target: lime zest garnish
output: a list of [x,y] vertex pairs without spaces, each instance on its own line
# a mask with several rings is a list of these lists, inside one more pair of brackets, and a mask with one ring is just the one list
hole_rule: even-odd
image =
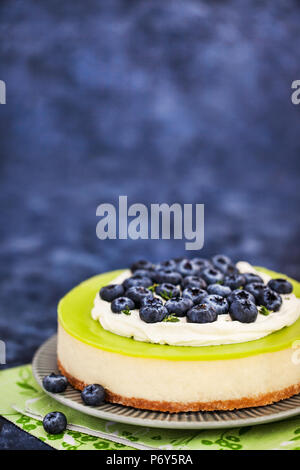
[[155,292],[155,288],[159,285],[157,284],[154,283],[154,284],[149,287],[148,286],[148,290],[152,291],[150,292]]
[[131,315],[131,310],[130,312],[129,308],[127,308],[121,312],[124,313],[126,315]]
[[167,316],[163,319],[163,322],[178,322],[180,321],[178,317],[173,314],[171,314]]
[[271,313],[265,306],[261,305],[259,308],[259,313],[265,316],[267,316]]
[[172,292],[168,293],[167,291],[163,290],[160,294],[163,299],[166,300],[170,300],[172,297]]

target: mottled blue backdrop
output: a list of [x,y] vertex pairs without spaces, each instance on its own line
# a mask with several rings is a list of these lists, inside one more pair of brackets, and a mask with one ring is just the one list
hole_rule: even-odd
[[[205,244],[202,255],[224,252],[236,259],[246,259],[300,278],[299,214],[300,194],[299,126],[300,108],[291,103],[291,82],[300,78],[299,17],[299,2],[290,0],[272,2],[229,0],[225,1],[171,0],[165,2],[149,0],[39,0],[2,0],[0,8],[0,78],[7,84],[7,105],[0,105],[0,179],[1,183],[0,266],[1,291],[0,338],[7,342],[7,366],[30,362],[37,347],[56,330],[56,305],[59,298],[76,283],[96,273],[128,265],[134,259],[146,256],[155,260],[184,254],[184,241],[99,241],[96,236],[96,207],[103,202],[117,202],[118,195],[128,195],[129,202],[205,203]],[[32,438],[22,436],[5,422],[0,437],[0,448],[45,447]]]

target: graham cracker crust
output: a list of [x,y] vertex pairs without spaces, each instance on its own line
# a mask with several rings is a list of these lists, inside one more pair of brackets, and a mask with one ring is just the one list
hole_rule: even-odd
[[[192,402],[186,403],[178,402],[156,401],[147,400],[133,397],[128,398],[114,393],[106,389],[106,401],[136,408],[157,411],[173,413],[196,411],[204,411],[231,410],[243,408],[255,407],[268,405],[288,398],[299,393],[300,393],[300,383],[278,391],[260,395],[256,397],[245,397],[240,399],[220,401],[204,402]],[[77,390],[82,390],[88,385],[69,374],[64,368],[57,358],[58,370],[67,378],[69,383]]]

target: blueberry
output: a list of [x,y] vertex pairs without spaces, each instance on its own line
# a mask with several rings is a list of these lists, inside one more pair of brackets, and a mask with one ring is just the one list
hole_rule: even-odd
[[149,269],[147,272],[147,277],[149,277],[154,283],[155,281],[157,271],[156,269]]
[[152,306],[161,305],[163,304],[161,299],[157,297],[146,297],[142,299],[141,303],[141,307],[146,306]]
[[124,287],[121,285],[115,284],[111,284],[113,285],[108,285],[100,289],[100,295],[101,299],[102,299],[109,302],[113,301],[114,299],[123,295],[124,293]]
[[59,412],[50,412],[44,417],[43,422],[43,426],[45,431],[50,434],[61,434],[66,429],[67,425],[67,421],[66,417],[63,413]]
[[212,262],[215,267],[215,268],[224,273],[228,272],[227,271],[228,266],[232,264],[230,258],[224,255],[216,255],[212,258]]
[[146,288],[142,286],[134,286],[132,287],[131,287],[126,291],[125,296],[131,299],[135,303],[136,307],[140,307],[141,303],[144,298],[149,297],[153,298],[153,294]]
[[282,299],[280,295],[281,294],[279,294],[268,287],[265,287],[262,291],[259,300],[261,305],[265,306],[268,310],[276,312],[280,309],[282,303]]
[[228,313],[229,306],[228,301],[224,297],[217,295],[212,294],[205,297],[203,301],[204,303],[213,307],[218,315],[224,314]]
[[177,272],[171,269],[166,269],[162,270],[163,269],[156,271],[154,280],[158,283],[170,283],[175,285],[180,284],[182,280],[182,276]]
[[60,374],[51,373],[51,374],[44,377],[43,380],[43,386],[48,392],[55,393],[59,393],[63,392],[67,388],[68,382],[66,377]]
[[227,267],[225,274],[228,275],[238,274],[240,273],[237,267],[233,264],[229,264]]
[[124,310],[131,310],[135,309],[135,304],[133,300],[127,297],[120,297],[116,299],[111,303],[111,309],[113,313],[120,313]]
[[257,318],[258,312],[256,305],[252,302],[248,300],[243,300],[235,299],[231,304],[229,310],[230,317],[234,321],[238,321],[242,323],[250,323],[255,322],[256,318]]
[[202,289],[206,289],[207,285],[205,281],[201,277],[195,276],[185,276],[187,277],[183,278],[182,285],[183,288],[188,287],[197,287]]
[[140,269],[146,270],[150,270],[153,269],[153,264],[150,262],[146,260],[140,260],[132,264],[131,269],[132,273],[133,272]]
[[136,278],[150,277],[151,279],[151,274],[152,270],[138,269],[139,270],[135,270],[131,277]]
[[207,283],[208,284],[213,284],[222,281],[224,276],[222,272],[214,268],[207,268],[202,271],[201,275],[203,278]]
[[198,274],[199,272],[199,268],[192,261],[185,259],[179,263],[177,267],[177,269],[179,272],[183,277],[188,276],[193,276]]
[[235,300],[237,299],[240,300],[248,300],[254,303],[256,302],[254,295],[247,291],[243,289],[237,289],[233,291],[232,292],[227,298],[229,303],[231,303]]
[[245,277],[241,274],[231,274],[226,276],[225,275],[223,283],[224,285],[230,287],[233,291],[233,289],[237,289],[240,287],[244,286],[246,282]]
[[211,323],[217,320],[218,316],[218,315],[215,309],[210,305],[203,303],[204,304],[200,304],[196,305],[190,309],[187,313],[187,322],[192,323]]
[[256,282],[248,284],[245,285],[243,290],[247,291],[253,295],[256,301],[257,302],[258,302],[261,296],[263,290],[265,286],[264,285],[262,282]]
[[219,295],[223,297],[228,297],[231,293],[232,292],[230,288],[230,287],[222,285],[223,284],[211,284],[207,287],[207,291],[210,295],[211,294]]
[[193,263],[198,269],[199,274],[201,272],[205,269],[207,268],[211,268],[213,267],[210,261],[206,259],[197,257],[193,258],[192,261]]
[[202,303],[203,299],[207,296],[207,292],[203,289],[196,287],[188,287],[184,289],[182,293],[182,297],[184,297],[188,298],[192,301],[194,305]]
[[176,265],[176,267],[177,267],[179,263],[180,263],[187,258],[181,257],[176,257],[178,258],[173,258],[172,261],[174,261]]
[[138,276],[134,274],[135,275],[127,279],[123,282],[123,286],[125,290],[129,289],[130,287],[137,286],[149,287],[150,286],[154,283],[153,282],[149,277],[146,277]]
[[277,278],[279,279],[271,279],[268,283],[268,285],[271,289],[279,294],[290,294],[293,290],[293,286],[290,282],[285,279],[281,278]]
[[193,301],[187,297],[176,297],[176,298],[168,300],[165,304],[166,309],[167,308],[169,314],[174,314],[178,316],[178,317],[182,317],[185,316],[187,311],[193,307]]
[[243,273],[243,275],[246,281],[246,284],[255,283],[253,282],[263,283],[263,279],[258,275],[253,273]]
[[163,283],[159,285],[158,285],[155,289],[156,294],[160,295],[163,299],[167,300],[171,298],[172,297],[176,297],[180,295],[180,291],[178,287],[174,286],[173,284],[167,283]]
[[105,391],[104,387],[98,384],[93,384],[85,387],[81,393],[81,397],[85,405],[92,406],[98,406],[104,403],[105,397]]
[[167,260],[162,262],[157,265],[156,266],[156,270],[165,270],[165,269],[169,270],[169,269],[173,271],[176,270],[177,264],[175,260]]
[[140,315],[141,320],[147,323],[155,323],[160,322],[168,315],[168,311],[164,305],[162,305],[156,304],[158,305],[149,306],[151,305],[146,305],[142,306],[139,312],[139,317]]

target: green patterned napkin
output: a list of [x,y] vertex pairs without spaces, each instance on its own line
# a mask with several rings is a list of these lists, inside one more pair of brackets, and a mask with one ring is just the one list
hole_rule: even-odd
[[[283,422],[249,427],[220,430],[201,431],[191,430],[175,430],[159,429],[120,424],[89,416],[64,406],[52,399],[42,391],[36,383],[32,375],[31,366],[22,366],[17,368],[9,369],[0,372],[0,414],[17,426],[57,449],[64,450],[81,450],[117,449],[121,450],[138,449],[193,450],[197,449],[234,450],[274,449],[287,450],[300,450],[300,416]],[[44,415],[51,411],[62,411],[67,417],[69,423],[68,428],[64,433],[57,435],[47,434],[44,430],[41,421]]]

